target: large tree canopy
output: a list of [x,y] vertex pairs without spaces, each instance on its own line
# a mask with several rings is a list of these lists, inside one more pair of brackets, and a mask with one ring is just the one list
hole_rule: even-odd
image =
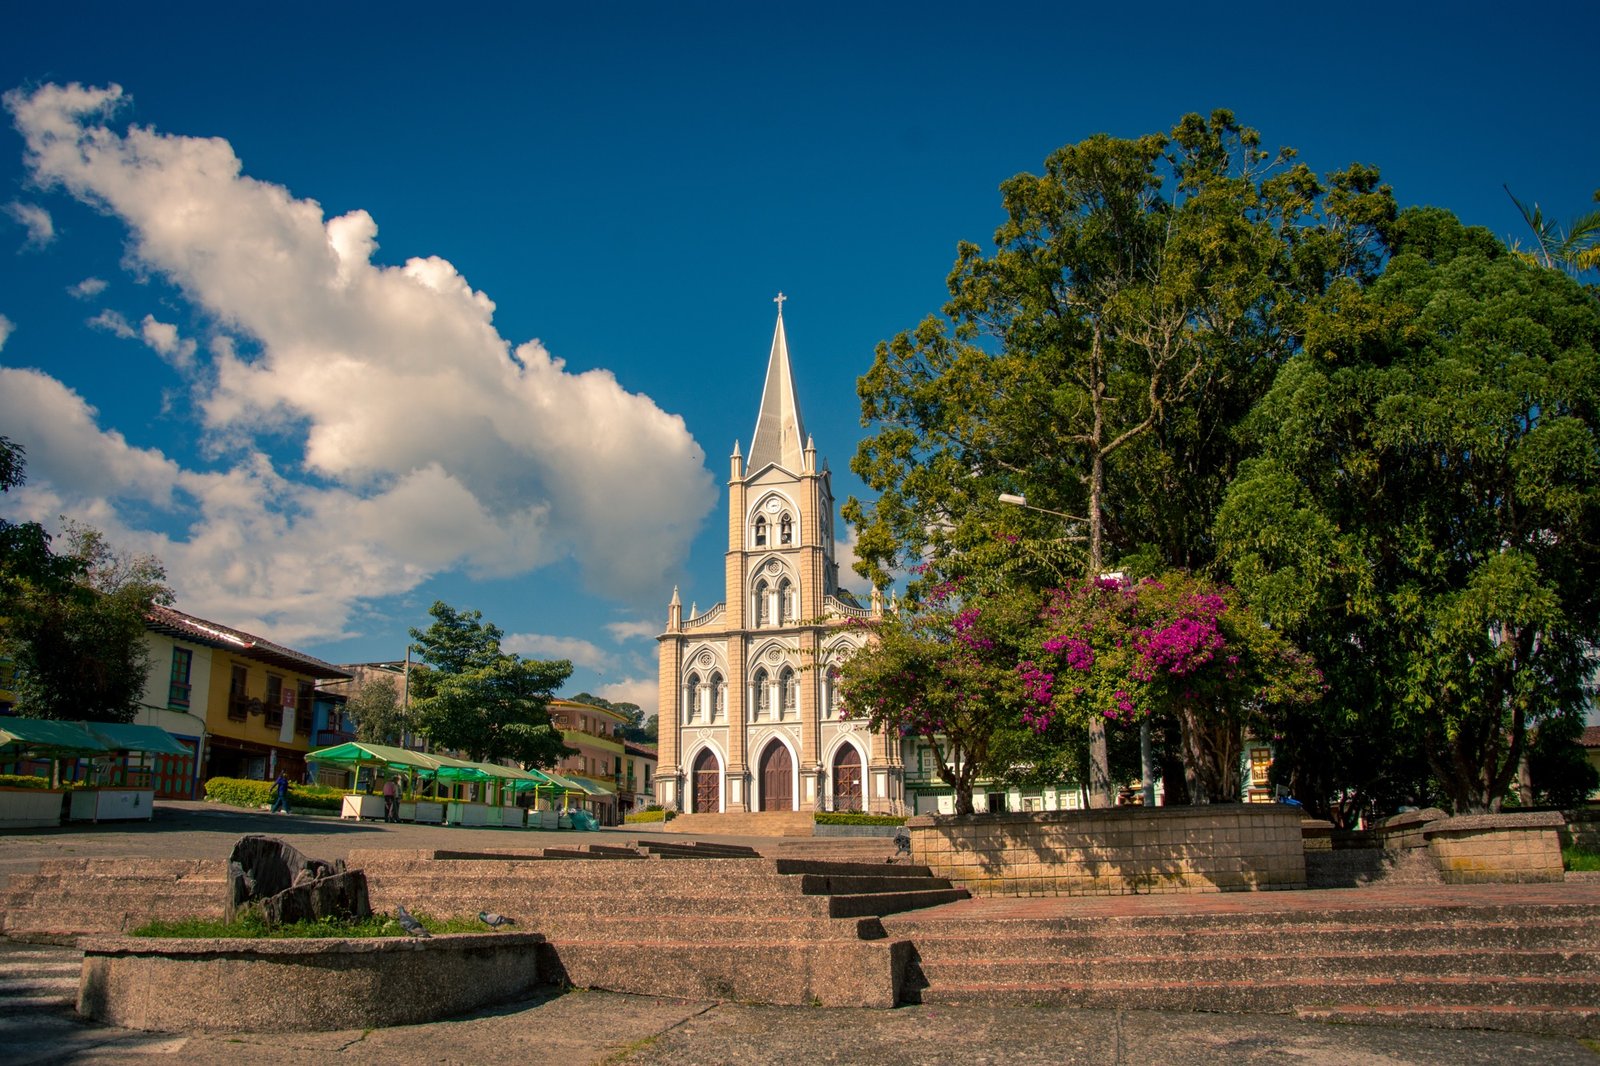
[[439,745],[466,753],[474,760],[514,759],[526,768],[551,766],[565,755],[573,754],[552,724],[548,709],[550,700],[572,672],[571,662],[530,660],[500,651],[501,629],[484,621],[479,611],[459,611],[440,600],[429,610],[435,622],[427,629],[410,631],[429,670],[413,673],[413,713],[418,729]]
[[138,713],[150,664],[144,624],[151,603],[172,603],[161,564],[152,556],[116,552],[98,531],[86,526],[68,525],[63,562],[46,562],[45,573],[16,578],[0,626],[0,653],[14,661],[17,710],[30,717],[127,723]]
[[[1218,518],[1218,532],[1234,579],[1269,620],[1306,645],[1328,672],[1338,721],[1425,754],[1435,780],[1458,811],[1497,810],[1519,768],[1531,725],[1582,713],[1592,648],[1600,634],[1600,438],[1596,436],[1600,378],[1600,313],[1584,289],[1560,272],[1537,268],[1440,210],[1408,211],[1395,226],[1393,254],[1381,279],[1316,322],[1305,352],[1287,365],[1252,418],[1263,454],[1243,467]],[[1286,737],[1289,747],[1327,741],[1301,730]],[[1314,768],[1316,753],[1299,751],[1290,761]]]

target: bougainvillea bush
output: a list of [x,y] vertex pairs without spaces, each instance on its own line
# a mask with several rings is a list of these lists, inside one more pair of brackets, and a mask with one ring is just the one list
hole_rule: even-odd
[[1239,757],[1243,732],[1267,707],[1314,702],[1323,682],[1309,658],[1260,621],[1231,589],[1180,572],[1135,582],[1113,577],[1090,579],[1046,594],[1032,644],[1014,668],[1025,698],[1020,714],[1025,724],[1042,734],[1063,721],[1077,727],[1099,716],[1109,723],[1132,724],[1149,717],[1168,716],[1178,725],[1190,795],[1195,802],[1233,802],[1240,798]]
[[880,621],[869,622],[875,640],[840,667],[836,678],[846,715],[864,718],[875,729],[891,729],[896,736],[916,736],[932,748],[937,773],[954,790],[956,814],[971,814],[974,782],[1006,768],[993,765],[992,743],[997,733],[1018,723],[1027,701],[1016,664],[1037,626],[1039,597],[1025,590],[969,595],[958,582],[935,586],[923,602],[906,604]]

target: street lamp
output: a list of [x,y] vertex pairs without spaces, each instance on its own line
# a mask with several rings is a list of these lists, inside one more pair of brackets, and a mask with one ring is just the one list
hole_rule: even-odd
[[[1024,495],[1008,493],[1003,493],[998,496],[998,502],[1051,515],[1075,523],[1087,522],[1084,518],[1030,504]],[[1062,539],[1077,542],[1087,541],[1087,537],[1080,535],[1070,535]]]

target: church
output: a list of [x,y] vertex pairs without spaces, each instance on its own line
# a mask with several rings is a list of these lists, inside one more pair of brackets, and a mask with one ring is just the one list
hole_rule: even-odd
[[659,761],[654,801],[664,808],[689,813],[793,811],[904,811],[902,757],[898,740],[870,730],[864,721],[842,716],[832,670],[868,640],[865,629],[850,622],[882,616],[883,604],[876,590],[868,608],[839,588],[834,549],[834,504],[828,467],[804,429],[789,355],[779,293],[777,317],[760,404],[746,456],[736,441],[730,460],[725,587],[722,602],[686,619],[678,589],[671,598],[666,631],[659,638]]

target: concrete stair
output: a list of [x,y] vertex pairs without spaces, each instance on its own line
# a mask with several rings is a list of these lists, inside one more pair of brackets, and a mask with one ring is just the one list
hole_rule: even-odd
[[662,824],[659,831],[674,834],[752,836],[811,837],[815,825],[813,811],[779,811],[775,812],[746,812],[707,814],[684,814]]
[[12,875],[0,891],[0,932],[14,940],[70,942],[85,934],[126,932],[151,920],[174,920],[193,917],[222,919],[226,876],[226,861],[145,859],[65,859],[43,861],[37,874]]
[[934,912],[886,917],[883,922],[888,937],[913,941],[915,954],[903,995],[912,1003],[1045,1004],[1082,1007],[1284,1013],[1330,1021],[1508,1029],[1569,1035],[1594,1035],[1600,1022],[1600,904],[1539,903],[1449,907],[1373,906],[1353,894],[1351,905],[1301,910],[1071,917],[953,918]]
[[909,858],[898,854],[892,837],[837,837],[815,836],[808,838],[783,839],[762,850],[764,855],[777,858],[806,858],[844,861],[885,863],[897,861],[906,862]]

